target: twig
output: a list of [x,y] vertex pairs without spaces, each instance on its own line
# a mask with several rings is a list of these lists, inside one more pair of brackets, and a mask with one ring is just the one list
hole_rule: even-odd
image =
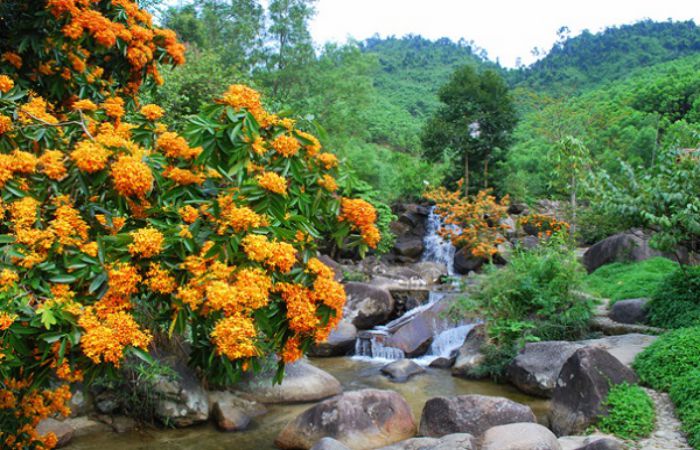
[[49,122],[42,119],[24,110],[19,111],[27,115],[34,120],[39,122],[44,125],[55,127],[61,127],[69,125],[79,125],[83,130],[90,140],[95,140],[88,129],[84,121],[82,111],[79,111],[81,117],[81,121],[70,121],[54,123]]

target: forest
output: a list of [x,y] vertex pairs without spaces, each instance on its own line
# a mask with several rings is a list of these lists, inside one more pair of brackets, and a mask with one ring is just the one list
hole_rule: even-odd
[[413,34],[320,44],[311,38],[317,0],[30,0],[4,0],[0,4],[0,441],[6,449],[202,448],[353,450],[470,449],[559,450],[700,448],[700,27],[692,21],[641,21],[575,34],[562,25],[550,50],[532,49],[537,61],[507,69],[472,40],[430,39]]

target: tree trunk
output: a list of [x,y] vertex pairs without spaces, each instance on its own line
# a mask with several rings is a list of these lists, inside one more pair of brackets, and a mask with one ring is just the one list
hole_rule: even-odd
[[469,192],[468,193],[469,185],[469,165],[468,156],[465,152],[464,173],[464,183],[463,183],[465,199],[468,196]]
[[570,230],[570,234],[573,239],[576,233],[577,211],[577,190],[576,177],[572,175],[572,186],[571,199],[572,217],[572,221]]
[[486,189],[488,188],[488,172],[489,164],[488,159],[487,157],[484,161],[484,182],[483,186],[485,190]]

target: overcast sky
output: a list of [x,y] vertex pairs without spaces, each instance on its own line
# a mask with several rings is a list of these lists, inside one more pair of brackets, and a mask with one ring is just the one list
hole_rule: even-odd
[[314,40],[320,44],[327,42],[344,42],[347,38],[364,39],[377,33],[381,36],[395,35],[400,36],[411,33],[418,34],[431,39],[446,37],[457,40],[463,37],[488,51],[489,57],[494,60],[498,58],[502,65],[512,67],[519,56],[526,65],[534,60],[531,51],[535,46],[548,51],[557,38],[556,33],[561,26],[568,26],[574,36],[585,29],[595,32],[610,26],[631,23],[646,18],[663,21],[668,19],[681,20],[691,19],[700,24],[700,2],[692,0],[504,0],[317,0],[317,14],[310,25]]

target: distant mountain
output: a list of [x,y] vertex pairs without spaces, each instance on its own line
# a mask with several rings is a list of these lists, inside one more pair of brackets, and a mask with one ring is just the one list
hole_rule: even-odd
[[700,53],[700,27],[692,21],[680,22],[657,22],[646,20],[633,24],[610,28],[595,34],[585,31],[579,35],[568,39],[555,45],[544,58],[523,69],[509,71],[508,76],[511,84],[529,87],[537,91],[547,91],[557,93],[581,92],[599,83],[624,77],[633,70]]

